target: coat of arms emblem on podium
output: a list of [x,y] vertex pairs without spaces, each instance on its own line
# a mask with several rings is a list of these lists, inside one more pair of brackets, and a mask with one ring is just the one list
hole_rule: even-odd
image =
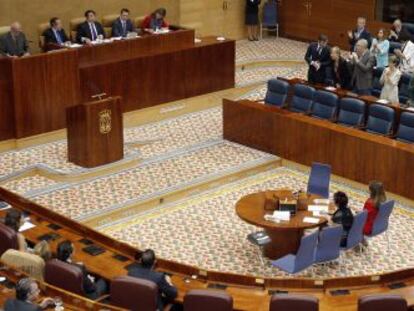
[[111,132],[112,127],[111,120],[111,110],[107,109],[100,112],[99,115],[100,133],[103,134],[107,134],[110,132]]

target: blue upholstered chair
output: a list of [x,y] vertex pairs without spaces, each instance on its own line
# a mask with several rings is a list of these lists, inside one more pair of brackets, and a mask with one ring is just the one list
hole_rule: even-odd
[[317,246],[319,232],[317,231],[307,236],[303,236],[301,240],[300,246],[296,254],[297,255],[290,254],[283,257],[274,261],[272,261],[272,265],[284,271],[289,273],[294,274],[303,270],[309,267],[314,263],[315,257],[316,246]]
[[348,234],[347,242],[346,246],[341,249],[346,250],[348,250],[353,248],[357,246],[362,242],[364,237],[363,230],[364,227],[367,219],[368,214],[367,211],[363,211],[354,216],[354,218],[352,226]]
[[329,198],[329,190],[331,171],[331,166],[326,164],[318,163],[313,163],[312,165],[307,188],[307,193],[312,194],[318,195],[324,198]]
[[410,143],[414,143],[414,113],[404,112],[400,114],[400,120],[398,130],[396,135],[395,138],[400,141]]
[[306,85],[300,84],[295,84],[294,87],[294,92],[291,103],[289,109],[292,111],[296,112],[307,113],[311,112],[314,98],[315,94],[315,89],[312,87]]
[[394,109],[383,105],[373,104],[369,108],[368,119],[366,129],[367,132],[385,135],[389,135],[391,132],[394,125],[395,113]]
[[340,244],[343,232],[342,226],[335,226],[333,227],[327,227],[321,230],[319,234],[319,239],[315,257],[315,263],[321,263],[333,261],[340,257]]
[[375,67],[373,73],[373,78],[372,89],[371,94],[374,96],[379,98],[383,87],[380,82],[380,79],[383,73],[384,69],[384,68],[379,67],[381,68]]
[[332,120],[336,116],[338,105],[338,96],[333,93],[325,91],[317,91],[315,97],[314,103],[312,109],[312,116],[322,119]]
[[266,95],[265,99],[265,103],[268,104],[280,107],[284,105],[286,101],[288,94],[289,88],[289,84],[288,82],[276,79],[270,79],[268,82],[268,86]]
[[275,1],[268,1],[264,4],[263,9],[263,13],[262,20],[260,24],[260,35],[262,39],[263,37],[263,31],[266,30],[272,32],[276,32],[277,37],[279,37],[279,29],[278,16],[277,12],[278,12],[277,2]]
[[337,122],[342,125],[356,127],[363,125],[365,118],[365,111],[366,107],[364,102],[358,99],[352,98],[344,98],[340,100],[340,108]]
[[363,296],[358,299],[358,311],[391,311],[389,310],[396,311],[408,311],[407,301],[402,297],[398,295],[382,294],[375,294]]
[[410,80],[412,76],[413,75],[407,74],[403,74],[401,77],[399,84],[399,102],[405,104],[407,101],[409,97],[409,90]]

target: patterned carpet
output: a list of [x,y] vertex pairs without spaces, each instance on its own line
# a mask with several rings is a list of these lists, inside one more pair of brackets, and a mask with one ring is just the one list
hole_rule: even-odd
[[[153,248],[161,257],[209,270],[268,277],[279,277],[286,278],[291,276],[267,264],[262,266],[257,255],[257,249],[246,240],[246,235],[258,229],[237,218],[234,208],[235,203],[246,194],[269,189],[287,188],[295,190],[306,189],[308,175],[292,169],[282,167],[277,169],[224,186],[208,193],[157,209],[118,223],[102,227],[101,231],[142,249]],[[387,243],[384,235],[370,241],[370,253],[373,261],[368,260],[367,254],[358,254],[352,251],[347,253],[342,264],[324,268],[309,269],[298,274],[299,277],[326,278],[376,274],[414,267],[414,254],[411,249],[414,238],[414,218],[410,208],[399,203],[391,218],[390,233],[392,244],[390,253],[386,255]],[[350,204],[354,210],[361,210],[367,193],[344,184],[332,183],[331,192],[339,190],[347,192],[350,198]]]

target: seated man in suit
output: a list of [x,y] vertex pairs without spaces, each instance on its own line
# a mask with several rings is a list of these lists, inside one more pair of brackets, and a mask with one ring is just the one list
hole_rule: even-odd
[[393,24],[390,30],[389,41],[401,43],[403,43],[409,40],[414,41],[414,36],[411,35],[411,34],[402,23],[400,19],[396,19],[393,23]]
[[40,311],[47,308],[52,307],[54,303],[53,299],[49,298],[45,298],[39,305],[36,304],[39,298],[40,291],[37,282],[30,278],[23,278],[17,282],[15,289],[16,295],[16,299],[8,299],[5,303],[4,307],[4,311]]
[[351,52],[355,52],[355,46],[358,40],[363,39],[365,39],[368,43],[368,48],[370,48],[371,42],[371,35],[367,29],[366,28],[366,18],[362,17],[358,17],[357,22],[357,28],[352,31],[348,31],[348,37],[350,45],[350,48]]
[[86,21],[78,26],[76,38],[76,41],[81,44],[84,43],[89,44],[93,41],[95,41],[100,38],[105,38],[103,26],[98,22],[96,22],[96,15],[95,11],[91,10],[87,10],[84,15],[85,15]]
[[98,298],[107,292],[107,284],[103,279],[95,280],[95,277],[90,275],[87,270],[83,263],[74,263],[72,260],[72,256],[74,252],[74,248],[72,243],[67,240],[59,243],[57,247],[57,259],[61,261],[65,262],[78,267],[82,270],[83,276],[83,289],[86,295],[86,297],[93,300]]
[[45,44],[55,44],[62,45],[67,42],[70,41],[66,34],[64,29],[63,29],[61,20],[57,17],[53,17],[50,21],[50,28],[44,31],[43,35],[45,39]]
[[29,45],[25,35],[22,31],[22,28],[19,22],[14,22],[10,27],[10,31],[6,34],[0,38],[0,54],[5,56],[12,57],[19,57],[26,56],[30,55],[29,50]]
[[321,34],[318,39],[318,42],[314,42],[310,44],[305,55],[305,59],[309,66],[308,75],[308,81],[311,83],[324,83],[326,76],[327,67],[331,64],[330,53],[330,49],[327,44],[328,44],[328,36]]
[[368,43],[366,39],[361,39],[357,41],[354,52],[348,56],[348,61],[349,59],[352,75],[352,83],[353,91],[359,95],[371,95],[372,84],[373,76],[373,71],[375,64],[375,58],[370,52],[368,48]]
[[142,253],[137,253],[136,258],[138,262],[140,257],[140,267],[133,267],[128,270],[128,275],[130,276],[148,280],[154,282],[158,286],[159,292],[158,306],[158,310],[163,310],[163,306],[173,301],[177,296],[177,290],[172,283],[170,277],[162,273],[154,271],[154,269],[156,262],[155,254],[153,250],[148,249]]
[[129,14],[130,12],[128,9],[124,8],[121,11],[120,16],[119,18],[115,20],[112,26],[112,37],[127,37],[128,33],[130,32],[134,32],[134,27],[132,22],[129,18]]

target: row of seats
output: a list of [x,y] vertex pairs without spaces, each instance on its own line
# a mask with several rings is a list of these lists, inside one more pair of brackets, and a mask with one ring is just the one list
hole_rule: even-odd
[[329,91],[317,90],[311,86],[302,84],[296,84],[292,86],[292,91],[293,95],[289,104],[287,101],[291,88],[290,84],[284,80],[274,79],[268,80],[268,87],[264,103],[276,106],[286,108],[294,112],[305,113],[317,118],[324,119],[334,122],[344,126],[359,128],[371,133],[393,137],[397,140],[408,143],[414,143],[414,113],[406,111],[401,113],[399,122],[396,122],[396,113],[393,108],[380,104],[368,104],[359,99],[351,97],[346,97],[339,99],[338,95]]
[[[407,101],[409,97],[409,88],[410,82],[412,75],[405,73],[403,73],[399,82],[399,102],[405,104]],[[375,67],[373,73],[373,84],[372,95],[379,98],[383,87],[380,81],[382,75],[385,68],[383,68]]]

